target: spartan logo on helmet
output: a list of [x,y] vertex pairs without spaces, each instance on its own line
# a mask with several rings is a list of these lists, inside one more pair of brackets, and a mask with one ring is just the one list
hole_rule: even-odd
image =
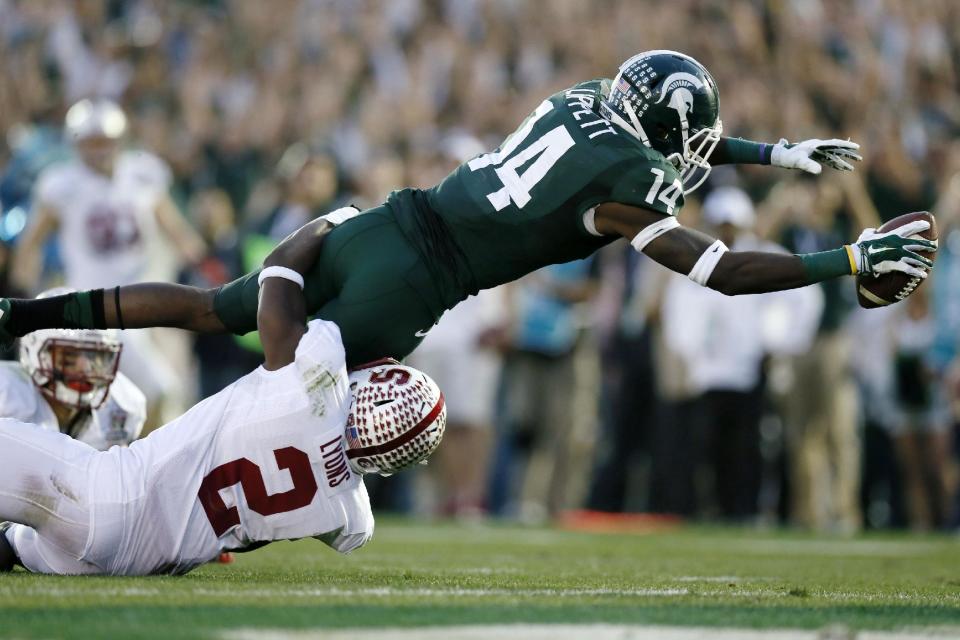
[[681,117],[684,117],[693,110],[694,99],[690,89],[703,89],[703,83],[695,76],[686,72],[676,72],[667,77],[661,85],[660,97],[655,104],[660,104],[669,94],[670,98],[668,106],[677,110]]
[[711,168],[708,159],[720,138],[722,127],[719,117],[719,95],[714,81],[705,68],[693,58],[674,51],[658,50],[637,54],[622,64],[602,108],[609,119],[649,147],[661,152],[680,172],[685,194],[693,191],[705,180]]

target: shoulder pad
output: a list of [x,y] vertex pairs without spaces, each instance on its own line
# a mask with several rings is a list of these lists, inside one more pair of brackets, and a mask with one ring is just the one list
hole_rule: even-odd
[[611,175],[610,196],[611,201],[652,210],[667,215],[676,215],[684,204],[683,188],[678,171],[657,152],[652,150],[646,150],[647,154],[632,160],[621,162]]
[[77,162],[72,160],[66,160],[49,166],[41,172],[34,187],[34,198],[37,203],[58,206],[68,196],[71,189],[76,187]]
[[141,432],[146,419],[147,411],[146,397],[140,389],[128,378],[123,373],[118,373],[110,389],[107,399],[103,405],[96,410],[101,427],[104,431],[104,438],[109,441],[122,441],[129,443],[137,439]]
[[172,173],[167,163],[155,154],[142,150],[130,150],[122,152],[121,159],[126,165],[126,169],[139,180],[149,184],[158,189],[167,190],[172,180]]
[[33,420],[37,411],[38,402],[43,401],[41,394],[27,373],[18,363],[10,361],[2,361],[0,365],[0,417]]

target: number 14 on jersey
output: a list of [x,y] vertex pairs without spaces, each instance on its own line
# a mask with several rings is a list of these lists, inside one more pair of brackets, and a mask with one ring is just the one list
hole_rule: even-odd
[[[496,166],[495,172],[504,185],[501,189],[487,194],[487,198],[498,212],[510,205],[511,201],[520,209],[531,201],[530,191],[540,182],[559,159],[576,143],[565,126],[561,124],[547,132],[520,152],[510,157],[530,134],[536,122],[554,108],[550,101],[544,101],[513,135],[509,137],[500,151],[484,154],[470,161],[467,166],[473,171],[492,166]],[[534,160],[521,174],[516,170]]]

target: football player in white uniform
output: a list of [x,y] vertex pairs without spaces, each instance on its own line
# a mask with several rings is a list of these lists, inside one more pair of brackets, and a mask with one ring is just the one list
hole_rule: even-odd
[[[142,150],[122,150],[121,144],[127,129],[127,119],[120,107],[108,100],[81,100],[67,111],[64,133],[76,151],[76,158],[55,164],[41,172],[34,190],[34,205],[30,222],[15,251],[11,275],[12,283],[25,291],[36,291],[42,270],[42,249],[48,237],[57,234],[66,283],[70,288],[79,289],[137,282],[150,275],[151,257],[159,254],[156,244],[159,230],[184,262],[194,264],[203,258],[205,247],[200,237],[184,219],[168,194],[172,177],[169,168],[159,157]],[[176,376],[144,332],[132,332],[122,338],[125,346],[123,369],[146,394],[152,405],[176,386]]]
[[[98,450],[104,451],[115,445],[127,446],[139,437],[146,417],[146,400],[142,392],[125,376],[117,371],[122,348],[117,330],[68,330],[48,329],[31,333],[20,340],[19,362],[7,361],[0,362],[0,417],[14,419],[67,435]],[[41,297],[69,292],[65,287],[44,292]]]
[[336,324],[316,319],[307,325],[301,278],[304,264],[283,260],[283,248],[277,248],[261,276],[258,323],[266,364],[131,446],[102,452],[64,436],[13,420],[0,420],[0,519],[17,522],[0,534],[0,570],[16,562],[33,572],[61,574],[182,574],[228,550],[245,550],[278,540],[314,537],[345,554],[370,539],[374,525],[370,503],[360,475],[369,472],[388,474],[422,461],[438,446],[447,420],[443,397],[433,381],[418,371],[387,359],[347,373],[340,332]]

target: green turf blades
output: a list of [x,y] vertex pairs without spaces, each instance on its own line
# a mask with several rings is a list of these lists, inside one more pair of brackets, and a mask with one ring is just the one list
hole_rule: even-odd
[[0,630],[19,637],[211,638],[224,630],[240,628],[296,628],[465,624],[593,622],[769,628],[819,628],[838,622],[858,630],[960,625],[960,583],[955,541],[945,537],[871,536],[850,540],[779,533],[761,534],[735,529],[696,529],[649,535],[598,535],[514,527],[463,527],[380,521],[374,541],[350,556],[341,557],[315,542],[281,543],[238,557],[234,565],[208,565],[183,578],[65,578],[28,575],[20,571],[0,577]]

